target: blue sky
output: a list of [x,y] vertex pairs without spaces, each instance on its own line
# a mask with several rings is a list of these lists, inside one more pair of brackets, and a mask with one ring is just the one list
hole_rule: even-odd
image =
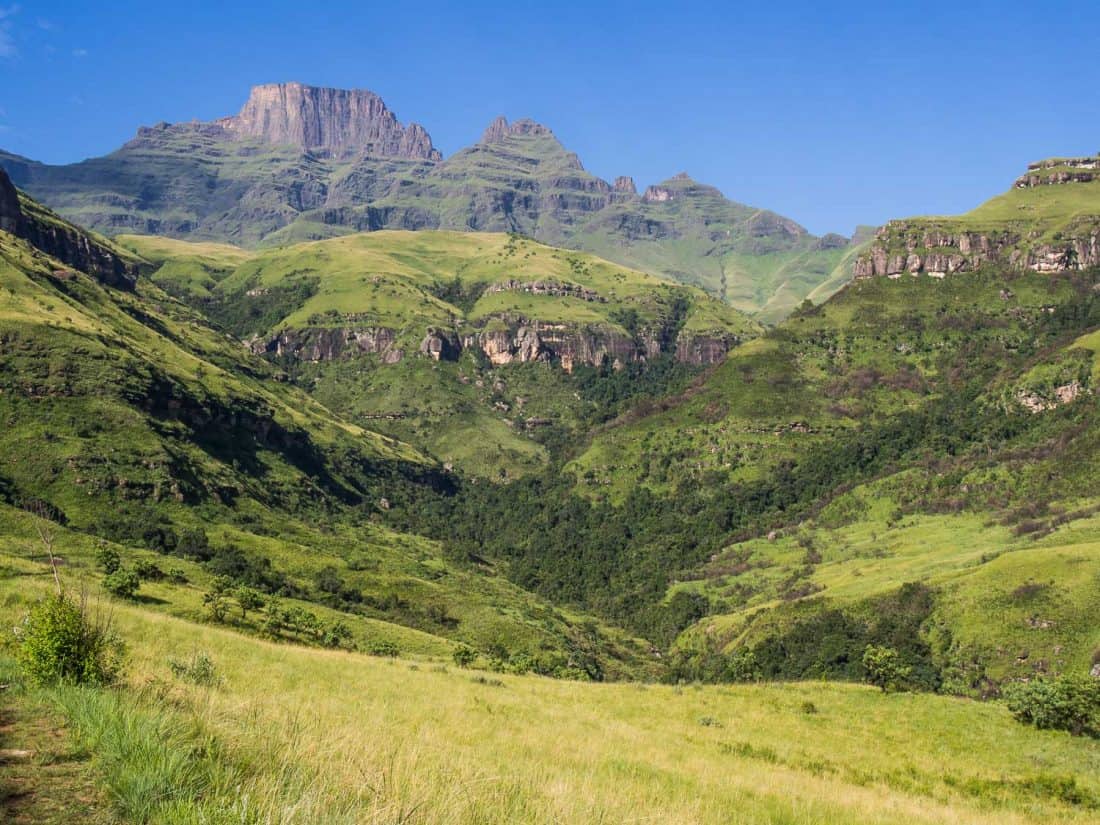
[[0,147],[48,162],[66,162],[109,152],[146,123],[212,118],[237,111],[254,83],[288,80],[376,90],[403,121],[421,121],[445,155],[471,143],[496,114],[544,121],[600,177],[631,174],[642,187],[684,170],[740,201],[779,211],[822,233],[914,214],[961,212],[1006,188],[1028,161],[1051,155],[1100,151],[1100,109],[1094,102],[1100,71],[1100,34],[1094,2],[967,2],[605,3],[364,2],[292,3],[8,2],[0,0]]

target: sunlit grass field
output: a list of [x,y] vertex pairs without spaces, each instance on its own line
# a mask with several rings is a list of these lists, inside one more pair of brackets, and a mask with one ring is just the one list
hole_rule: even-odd
[[[735,686],[578,683],[465,670],[438,659],[393,660],[269,643],[116,602],[100,602],[130,650],[124,688],[106,692],[65,690],[45,696],[70,719],[117,808],[132,821],[163,822],[395,823],[636,822],[687,823],[997,823],[1100,821],[1100,743],[1019,726],[1001,705],[927,695],[885,694],[864,686],[818,683]],[[11,559],[0,579],[0,613],[9,628],[31,600],[49,591],[49,572]],[[173,676],[167,663],[202,650],[212,657],[222,682],[216,687],[195,687]]]

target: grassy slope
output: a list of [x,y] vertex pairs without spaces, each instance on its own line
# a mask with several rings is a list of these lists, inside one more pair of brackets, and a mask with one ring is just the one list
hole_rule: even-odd
[[[113,607],[115,624],[130,646],[129,693],[59,695],[123,808],[151,802],[150,822],[174,823],[225,814],[243,799],[254,818],[288,823],[390,821],[417,823],[622,822],[643,813],[660,821],[690,823],[1006,823],[1094,821],[1100,793],[1100,744],[1017,725],[1001,706],[925,695],[885,695],[866,687],[821,684],[683,688],[636,684],[597,686],[527,677],[480,678],[476,673],[414,661],[388,661],[254,641],[220,629],[206,629],[198,642],[194,625],[120,603]],[[7,565],[0,589],[4,621],[9,624],[31,597],[47,588],[46,575]],[[216,689],[195,688],[172,677],[166,662],[196,649],[208,651],[225,681]],[[204,738],[204,757],[183,773],[156,754],[193,745],[192,735]],[[172,807],[156,801],[160,781],[179,794]]]
[[[365,644],[377,635],[419,649],[448,650],[460,639],[483,649],[497,643],[513,651],[563,650],[575,622],[497,576],[494,570],[445,559],[440,544],[389,530],[370,521],[384,497],[407,495],[435,465],[406,444],[343,421],[305,393],[273,378],[274,371],[144,280],[135,295],[103,288],[82,274],[55,275],[56,264],[10,236],[0,234],[0,335],[4,336],[0,495],[15,501],[45,500],[62,512],[80,541],[73,562],[89,568],[93,541],[79,534],[89,530],[121,541],[124,559],[151,558],[142,531],[159,526],[179,532],[202,527],[216,547],[237,546],[249,557],[266,560],[308,590],[319,569],[333,564],[347,583],[377,606],[348,618]],[[201,613],[201,593],[213,577],[180,560],[193,586],[152,585],[145,589],[168,610],[193,617]],[[0,533],[25,539],[30,530],[12,508],[0,508]],[[161,567],[177,566],[177,559],[164,559]]]
[[[668,320],[675,300],[686,299],[690,308],[681,322],[685,334],[753,336],[759,332],[757,323],[697,290],[680,286],[592,257],[501,234],[380,231],[253,253],[139,236],[122,236],[120,242],[161,265],[151,278],[169,290],[200,302],[210,297],[236,309],[244,324],[234,331],[268,337],[285,329],[312,330],[345,326],[359,329],[382,326],[394,330],[404,357],[397,365],[381,366],[379,356],[293,366],[298,381],[326,404],[349,418],[416,444],[467,473],[491,477],[521,475],[545,464],[545,450],[522,425],[528,417],[551,422],[575,431],[594,405],[581,399],[558,369],[537,365],[489,371],[469,353],[458,363],[437,363],[416,353],[429,327],[468,333],[516,324],[519,317],[623,336],[632,334],[622,325],[628,313],[639,327],[656,329]],[[578,297],[533,295],[518,291],[488,292],[487,288],[510,280],[551,282],[594,290],[603,301],[586,301]],[[255,291],[278,289],[309,281],[317,283],[312,293],[289,301],[255,323],[249,316],[250,307],[265,299]]]

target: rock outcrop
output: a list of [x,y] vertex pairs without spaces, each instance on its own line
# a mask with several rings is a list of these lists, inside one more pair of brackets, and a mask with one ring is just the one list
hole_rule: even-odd
[[1100,156],[1093,157],[1065,158],[1051,159],[1029,164],[1026,173],[1015,181],[1015,188],[1030,188],[1038,186],[1090,182],[1100,177]]
[[509,137],[526,136],[552,136],[553,132],[549,128],[530,119],[524,118],[511,123],[503,116],[498,116],[484,131],[480,141],[481,144],[489,144],[500,143]]
[[357,328],[347,327],[343,328],[308,328],[282,331],[269,340],[255,339],[250,343],[250,349],[257,354],[265,354],[311,362],[330,361],[353,355],[370,354],[380,354],[384,363],[397,363],[404,355],[402,350],[395,347],[396,337],[394,330],[382,327]]
[[523,282],[513,279],[489,285],[485,290],[485,294],[492,294],[504,292],[522,292],[535,295],[558,297],[570,297],[589,302],[607,303],[607,299],[594,290],[577,284],[572,284],[555,281],[533,281]]
[[17,190],[4,170],[0,168],[0,230],[19,236],[23,221],[23,217]]
[[238,115],[221,119],[215,123],[233,136],[256,138],[272,144],[287,144],[310,150],[324,150],[337,155],[361,155],[438,161],[442,156],[433,146],[429,135],[423,127],[414,123],[404,128],[378,95],[367,90],[346,90],[308,86],[300,83],[281,83],[256,86]]
[[[495,366],[536,362],[557,363],[568,372],[581,365],[596,367],[607,364],[618,369],[628,364],[653,359],[668,350],[681,363],[702,366],[720,362],[739,341],[735,335],[698,335],[681,333],[676,340],[663,347],[660,334],[644,329],[633,337],[610,327],[543,322],[522,317],[493,318],[493,329],[461,331],[428,327],[418,346],[419,355],[438,361],[456,361],[467,350],[478,350]],[[399,362],[405,353],[396,346],[397,332],[387,328],[348,328],[313,328],[281,331],[269,340],[255,339],[249,344],[253,352],[311,362],[331,361],[369,354],[378,354],[384,364]]]
[[633,178],[629,176],[620,176],[615,179],[613,186],[613,191],[618,194],[632,196],[637,195],[637,188]]
[[[1100,179],[1100,156],[1084,158],[1057,158],[1030,164],[1026,173],[1015,181],[1014,190],[1027,190],[1042,186],[1068,186],[1097,199],[1095,211],[1082,210],[1076,192],[1063,205],[1055,192],[1040,198],[1027,192],[1009,192],[996,212],[984,206],[961,218],[922,218],[892,221],[879,229],[868,250],[857,259],[854,266],[855,278],[916,276],[922,274],[939,278],[993,264],[1019,270],[1054,272],[1100,267],[1100,192],[1093,183]],[[1005,218],[1005,206],[1012,206],[1015,217]]]
[[1011,229],[994,232],[955,231],[929,226],[922,222],[892,221],[880,229],[869,251],[858,258],[853,269],[856,279],[881,276],[896,278],[904,274],[929,276],[939,278],[956,273],[970,271],[988,264],[1003,264],[1015,269],[1049,272],[1083,269],[1100,265],[1100,223],[1082,222],[1075,232],[1056,241],[1038,241]]

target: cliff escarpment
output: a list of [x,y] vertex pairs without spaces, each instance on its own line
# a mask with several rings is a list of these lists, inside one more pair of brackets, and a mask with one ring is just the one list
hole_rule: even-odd
[[896,278],[904,274],[943,277],[989,265],[1041,272],[1080,270],[1100,266],[1100,181],[1097,177],[1100,157],[1082,158],[1057,158],[1030,164],[1026,173],[1016,180],[1012,189],[969,213],[956,217],[934,217],[892,221],[877,231],[874,241],[855,263],[854,275],[858,278],[882,276]]

